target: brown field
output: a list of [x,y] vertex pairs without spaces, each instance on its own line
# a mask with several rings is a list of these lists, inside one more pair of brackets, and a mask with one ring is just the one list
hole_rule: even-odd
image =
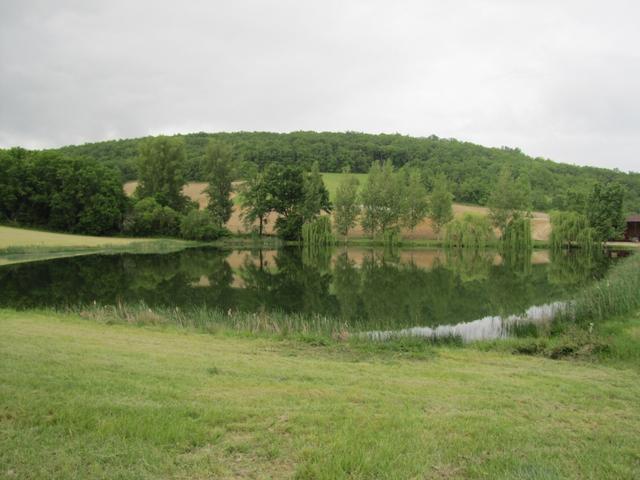
[[[541,212],[533,212],[532,227],[533,240],[548,241],[551,230],[549,215]],[[438,238],[432,227],[431,220],[424,220],[414,231],[402,230],[402,238],[409,240],[433,240]],[[207,185],[203,182],[193,182],[185,185],[183,192],[192,200],[198,202],[201,209],[207,205],[207,197],[203,192]],[[488,215],[488,209],[485,207],[455,203],[453,207],[454,215],[458,217],[466,213],[472,213],[484,215]],[[236,205],[227,226],[233,233],[243,233],[247,231],[241,220],[238,204]],[[349,237],[354,238],[367,237],[366,233],[358,226],[350,232]],[[265,230],[267,234],[273,233],[273,226],[277,217],[274,213],[269,217]],[[125,183],[124,190],[127,195],[132,195],[138,183],[133,181]]]

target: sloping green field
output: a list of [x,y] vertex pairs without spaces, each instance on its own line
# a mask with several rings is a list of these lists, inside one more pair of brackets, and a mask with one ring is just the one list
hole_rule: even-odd
[[418,354],[370,353],[350,347],[315,347],[299,343],[255,338],[227,337],[121,325],[105,325],[69,316],[28,312],[0,311],[0,478],[111,478],[312,478],[333,479],[484,478],[497,479],[638,478],[640,474],[640,373],[590,364],[441,347]]
[[360,190],[363,187],[369,174],[363,173],[351,173],[347,174],[341,173],[322,173],[322,178],[329,193],[331,201],[335,200],[336,191],[340,183],[347,177],[353,177],[358,179],[360,183]]
[[0,226],[0,250],[12,247],[85,247],[108,246],[120,246],[145,241],[144,239],[89,236],[58,233],[2,226]]

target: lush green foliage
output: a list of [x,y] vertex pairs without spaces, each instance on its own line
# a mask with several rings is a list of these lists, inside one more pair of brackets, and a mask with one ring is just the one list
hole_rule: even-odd
[[305,195],[304,174],[301,168],[277,164],[271,164],[266,170],[265,180],[267,188],[267,198],[269,209],[279,215],[276,221],[275,227],[280,237],[286,240],[300,240],[302,226],[304,222],[303,211]]
[[356,226],[358,216],[360,212],[360,206],[358,196],[359,182],[356,177],[346,176],[338,186],[336,190],[335,200],[334,221],[337,232],[344,237],[346,237],[350,229]]
[[272,212],[278,214],[275,226],[279,237],[286,240],[301,240],[302,227],[305,222],[312,222],[322,211],[329,212],[331,208],[329,195],[316,164],[308,174],[297,167],[280,165],[275,163],[268,166],[264,172],[255,172],[243,188],[242,197],[243,218],[246,224],[251,225],[258,219],[261,233],[264,222],[268,214]]
[[602,321],[617,315],[627,314],[636,311],[640,308],[640,255],[636,254],[614,266],[605,278],[598,281],[580,292],[569,307],[567,316],[573,321],[584,324],[594,321]]
[[328,191],[325,186],[319,168],[318,163],[314,162],[310,171],[304,176],[304,188],[303,217],[305,222],[312,221],[321,211],[330,212],[332,209]]
[[[213,138],[233,146],[234,163],[262,168],[271,163],[295,165],[308,170],[315,161],[323,172],[339,172],[349,165],[352,172],[366,173],[375,161],[384,162],[391,161],[396,168],[409,165],[419,168],[430,191],[437,173],[444,173],[451,183],[452,192],[458,202],[485,205],[490,195],[495,189],[499,173],[505,165],[509,165],[515,178],[527,178],[530,184],[532,205],[535,210],[572,210],[583,211],[586,199],[594,183],[618,182],[623,186],[627,212],[640,212],[640,173],[627,173],[595,167],[580,167],[527,156],[518,149],[508,148],[489,148],[453,139],[442,139],[435,136],[417,138],[400,135],[374,135],[354,132],[338,133],[295,132],[286,134],[259,132],[239,132],[235,133],[197,133],[180,136],[186,143],[185,169],[188,180],[205,180],[202,163],[209,140]],[[65,147],[59,150],[74,157],[89,156],[121,168],[126,179],[136,179],[135,160],[138,155],[138,145],[143,139],[128,139]]]
[[429,218],[431,219],[435,233],[439,233],[443,226],[453,219],[453,215],[452,206],[453,196],[449,189],[449,184],[446,178],[443,174],[438,174],[435,178],[433,184],[433,191],[431,192]]
[[531,230],[531,219],[527,216],[518,216],[511,219],[506,226],[501,239],[501,250],[520,251],[529,251],[533,248],[533,244]]
[[0,221],[8,221],[23,225],[77,233],[101,235],[119,231],[127,205],[118,173],[114,170],[89,159],[68,159],[56,153],[33,153],[18,149],[6,152],[0,151]]
[[589,197],[588,202],[587,216],[591,227],[593,229],[595,238],[600,241],[615,240],[621,237],[626,227],[626,224],[623,207],[623,200],[624,194],[621,186],[615,183],[602,184],[595,184]]
[[552,247],[556,249],[574,245],[589,250],[595,242],[595,235],[585,214],[572,211],[568,212],[551,212],[551,220],[552,230],[550,239]]
[[185,239],[189,240],[204,241],[212,241],[221,237],[226,232],[220,225],[220,219],[213,213],[209,210],[194,210],[189,211],[181,220],[180,225],[180,236]]
[[255,223],[258,222],[257,233],[261,236],[263,233],[264,226],[268,220],[268,216],[271,211],[269,187],[267,183],[268,177],[262,172],[256,172],[243,183],[240,191],[241,217],[246,228],[253,229]]
[[417,225],[421,223],[428,214],[429,210],[429,205],[427,192],[420,171],[413,168],[408,174],[407,185],[404,192],[405,200],[405,211],[402,220],[403,225],[410,230],[414,230]]
[[160,205],[153,196],[137,201],[123,223],[123,231],[128,234],[136,236],[175,236],[179,233],[180,219],[180,214],[170,207]]
[[446,226],[446,245],[450,247],[462,247],[472,249],[483,249],[495,240],[495,236],[489,219],[485,216],[477,215],[466,213],[463,217],[452,220]]
[[504,167],[501,171],[494,189],[489,197],[488,204],[493,225],[500,230],[501,235],[505,235],[507,227],[513,220],[523,217],[531,209],[530,198],[530,187],[528,181],[523,177],[514,180],[510,167]]
[[320,216],[312,220],[304,223],[302,229],[302,238],[304,246],[315,246],[324,247],[332,245],[335,241],[332,231],[331,222],[330,218],[327,216]]
[[208,185],[206,192],[208,196],[208,201],[207,208],[209,209],[220,224],[225,224],[230,218],[232,213],[233,203],[230,197],[232,190],[232,182],[234,178],[234,171],[232,161],[232,150],[229,145],[212,140],[207,149],[205,154],[203,171]]
[[184,141],[178,137],[159,136],[147,139],[140,144],[140,154],[138,160],[138,168],[139,184],[136,190],[136,197],[140,199],[152,197],[161,205],[169,207],[178,212],[183,210],[189,201],[182,193],[182,189],[186,181],[184,176],[185,152]]
[[394,170],[393,164],[388,160],[382,165],[376,161],[372,166],[361,194],[362,210],[362,218],[361,222],[364,230],[370,233],[372,237],[389,229],[399,227],[402,218],[406,210],[404,177]]

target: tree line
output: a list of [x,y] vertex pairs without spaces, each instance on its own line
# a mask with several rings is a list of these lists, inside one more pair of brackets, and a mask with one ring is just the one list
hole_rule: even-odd
[[[617,170],[557,163],[546,159],[527,156],[516,148],[489,148],[453,139],[382,134],[376,135],[353,132],[340,133],[324,132],[296,132],[283,134],[263,132],[200,133],[176,136],[184,140],[185,148],[184,166],[185,178],[191,181],[204,181],[207,174],[205,160],[209,141],[213,139],[232,147],[233,164],[238,166],[238,175],[246,179],[253,169],[262,169],[273,163],[296,166],[309,171],[315,162],[322,172],[340,172],[347,168],[354,173],[366,173],[374,162],[385,163],[389,160],[396,169],[406,166],[420,170],[429,191],[438,173],[448,178],[457,202],[486,205],[496,185],[498,177],[505,166],[509,167],[515,177],[527,178],[532,206],[536,210],[582,210],[595,183],[618,183],[623,189],[626,213],[640,212],[640,173],[624,173]],[[55,150],[71,157],[91,157],[120,169],[125,180],[138,179],[137,161],[140,145],[147,139],[125,139],[65,147]]]
[[[58,152],[30,152],[18,148],[0,152],[0,221],[69,232],[101,235],[121,233],[138,236],[167,236],[198,240],[212,240],[228,233],[225,227],[233,211],[233,180],[244,178],[238,193],[242,219],[247,227],[255,228],[260,236],[271,213],[276,213],[275,231],[284,240],[302,240],[304,235],[313,236],[315,242],[327,243],[332,235],[332,225],[323,214],[333,212],[335,232],[344,237],[359,223],[372,238],[397,239],[401,228],[412,230],[426,218],[430,218],[436,233],[448,225],[448,242],[460,246],[487,244],[495,228],[504,239],[531,242],[528,217],[534,202],[530,178],[524,174],[515,175],[508,164],[503,167],[486,202],[490,209],[490,220],[466,216],[451,224],[455,184],[440,171],[427,178],[423,169],[409,163],[397,169],[391,161],[373,161],[362,189],[356,178],[346,175],[336,191],[335,206],[329,200],[329,194],[323,181],[319,162],[314,162],[307,171],[299,165],[276,162],[269,163],[262,168],[237,160],[233,145],[210,138],[200,162],[201,178],[207,182],[207,208],[202,210],[182,192],[187,179],[186,161],[187,149],[183,137],[158,136],[149,138],[140,143],[136,163],[138,186],[131,200],[125,197],[117,170],[91,158],[67,157]],[[588,215],[594,238],[605,239],[615,238],[624,226],[623,208],[624,190],[621,185],[596,183],[582,205],[574,208],[577,214]]]

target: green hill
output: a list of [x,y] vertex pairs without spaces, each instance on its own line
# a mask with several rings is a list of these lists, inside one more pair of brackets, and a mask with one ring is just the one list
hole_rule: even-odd
[[[213,138],[233,144],[236,161],[261,167],[271,162],[294,163],[308,167],[316,160],[323,172],[339,172],[346,167],[357,173],[365,173],[373,161],[391,160],[396,167],[411,165],[422,169],[428,182],[436,172],[444,172],[452,182],[456,201],[484,205],[494,186],[497,174],[504,164],[509,164],[516,175],[526,175],[531,184],[535,209],[542,210],[570,208],[583,200],[594,182],[619,182],[626,189],[626,210],[640,212],[640,173],[629,173],[601,168],[576,166],[528,156],[516,148],[490,148],[453,139],[442,139],[435,136],[425,137],[413,137],[396,134],[382,134],[314,132],[273,133],[263,132],[236,132],[232,133],[196,133],[183,135],[187,152],[187,173],[190,180],[202,180],[200,162],[209,139]],[[73,157],[91,156],[119,168],[125,180],[135,179],[135,162],[141,138],[99,142],[60,148],[55,150]]]

